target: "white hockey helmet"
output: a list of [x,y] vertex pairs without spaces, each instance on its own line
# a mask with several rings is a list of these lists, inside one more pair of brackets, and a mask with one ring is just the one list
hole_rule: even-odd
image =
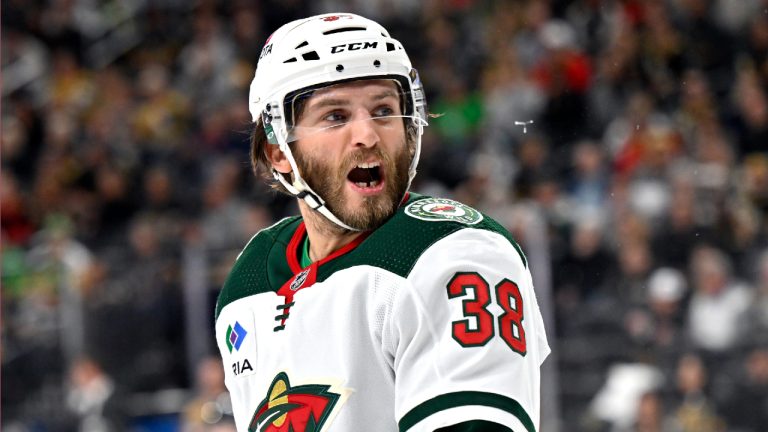
[[316,194],[302,178],[289,146],[292,139],[291,131],[294,125],[292,96],[320,87],[361,79],[391,79],[397,82],[403,95],[403,115],[416,131],[414,155],[409,168],[409,184],[415,175],[419,157],[423,127],[427,125],[426,102],[420,80],[401,43],[391,37],[385,28],[372,20],[349,13],[330,13],[294,21],[282,26],[268,38],[261,52],[255,75],[250,87],[249,108],[254,122],[263,125],[269,144],[277,145],[286,156],[293,170],[293,181],[289,182],[282,174],[273,169],[273,175],[286,189],[340,227],[350,230],[355,230],[341,221],[326,208],[324,199]]

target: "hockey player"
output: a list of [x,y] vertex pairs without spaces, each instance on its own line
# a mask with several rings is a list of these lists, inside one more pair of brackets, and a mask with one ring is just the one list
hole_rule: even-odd
[[502,226],[473,208],[449,199],[434,198],[407,192],[417,167],[422,132],[427,123],[426,104],[420,81],[402,45],[377,23],[351,13],[319,15],[285,24],[266,40],[250,90],[249,104],[255,125],[251,155],[254,168],[266,168],[274,178],[274,186],[297,197],[301,216],[286,218],[256,234],[241,252],[219,296],[216,311],[216,333],[238,431],[537,431],[539,419],[540,365],[550,352],[525,256]]

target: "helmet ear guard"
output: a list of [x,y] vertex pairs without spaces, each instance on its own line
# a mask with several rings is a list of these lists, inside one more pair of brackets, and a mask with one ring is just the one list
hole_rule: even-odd
[[280,144],[272,124],[275,119],[280,120],[280,115],[272,112],[272,107],[274,103],[267,103],[262,113],[261,119],[263,124],[266,137],[269,144],[278,145]]

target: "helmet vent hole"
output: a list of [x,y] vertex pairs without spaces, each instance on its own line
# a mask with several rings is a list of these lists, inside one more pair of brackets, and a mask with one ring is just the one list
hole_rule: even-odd
[[343,28],[339,28],[330,30],[323,32],[324,35],[328,35],[338,33],[353,31],[363,31],[367,29],[363,27],[341,27]]
[[378,68],[379,67],[381,66],[381,62],[379,60],[375,60],[373,63],[374,67]]
[[386,43],[387,51],[387,52],[394,51],[395,49],[395,45],[392,43],[388,42]]
[[320,59],[319,56],[316,51],[312,51],[302,54],[302,58],[305,60],[318,60]]
[[288,59],[283,62],[284,63],[290,63],[295,62],[298,60],[294,57],[289,59]]
[[295,47],[295,49],[299,49],[300,48],[308,45],[308,42],[306,41],[301,42],[300,44]]
[[336,66],[336,71],[338,72],[342,72],[344,70],[344,66],[340,64]]

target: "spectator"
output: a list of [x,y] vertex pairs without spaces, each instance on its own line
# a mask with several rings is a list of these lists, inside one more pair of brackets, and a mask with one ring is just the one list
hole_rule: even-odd
[[181,72],[182,87],[191,100],[202,101],[200,105],[194,107],[200,116],[212,112],[214,108],[233,96],[232,70],[235,65],[235,43],[224,34],[220,18],[216,14],[214,8],[203,6],[196,11],[193,20],[193,31],[192,40],[182,50],[179,56],[179,65]]
[[619,428],[618,431],[625,432],[663,432],[669,430],[665,422],[664,404],[658,392],[649,392],[642,395],[639,400],[637,407],[637,412],[635,416],[636,420],[632,426],[628,428]]
[[768,430],[768,348],[764,345],[751,350],[743,361],[741,373],[733,379],[733,384],[727,397],[722,405],[723,411],[727,416],[729,427],[740,432],[755,432]]
[[738,72],[737,81],[734,87],[732,96],[736,114],[736,124],[738,151],[740,157],[765,150],[765,144],[768,140],[768,97],[765,92],[764,87],[766,80],[762,80],[754,66],[744,66]]
[[[97,273],[87,301],[88,312],[87,319],[89,349],[108,372],[132,391],[151,391],[181,385],[185,373],[183,358],[177,354],[184,351],[182,301],[178,278],[174,250],[164,250],[157,231],[158,227],[152,219],[133,220],[126,240],[131,248],[126,251],[115,247],[105,250],[102,274]],[[131,358],[132,368],[124,368],[125,358]]]
[[181,431],[186,432],[206,432],[211,430],[212,426],[224,422],[227,415],[231,421],[232,411],[230,398],[225,386],[221,360],[217,357],[209,357],[201,360],[198,364],[196,374],[195,395],[184,407]]
[[751,17],[751,21],[747,27],[746,44],[745,50],[748,57],[752,62],[763,83],[768,82],[768,56],[765,49],[768,48],[768,21],[764,14],[756,14]]
[[518,146],[520,141],[525,141],[528,126],[533,127],[532,119],[539,118],[545,103],[545,95],[526,74],[514,52],[507,47],[501,47],[485,69],[482,79],[482,93],[484,97],[483,103],[485,112],[483,128],[485,137],[484,147],[495,155],[506,157],[508,165],[516,163],[512,155],[513,150]]
[[97,216],[96,225],[98,229],[97,233],[103,239],[120,235],[128,225],[138,208],[130,174],[114,166],[101,165],[95,173],[95,191],[97,195],[97,201],[100,203]]
[[243,173],[235,159],[226,157],[215,161],[209,172],[207,181],[204,187],[203,193],[204,215],[202,219],[203,230],[208,247],[214,250],[235,247],[243,237],[248,237],[248,233],[242,231],[241,221],[245,215],[246,207],[243,199],[238,193],[238,187]]
[[[739,183],[742,185],[744,197],[748,202],[751,205],[761,212],[763,219],[768,211],[768,156],[756,154],[748,156],[745,160],[742,169],[741,177]],[[763,229],[762,236],[768,235],[767,230]]]
[[592,80],[592,67],[590,59],[582,53],[577,43],[575,32],[569,23],[559,20],[551,20],[540,29],[538,36],[547,52],[533,68],[532,75],[547,97],[547,104],[542,115],[543,128],[549,135],[556,148],[585,137],[586,130],[583,114],[586,110],[586,95]]
[[579,215],[574,217],[581,219],[594,218],[604,220],[608,215],[606,210],[610,185],[610,176],[602,148],[596,142],[582,141],[575,145],[572,155],[572,174],[568,184],[568,194],[575,213]]
[[516,169],[513,180],[513,188],[514,196],[520,199],[528,199],[533,198],[535,185],[541,180],[547,177],[555,175],[556,170],[552,165],[549,145],[544,136],[534,134],[528,134],[523,137],[519,146],[515,149],[514,156]]
[[169,71],[167,66],[155,63],[143,66],[139,79],[139,88],[141,99],[133,114],[132,122],[135,139],[145,152],[146,157],[150,160],[163,157],[169,157],[182,143],[185,131],[189,126],[190,109],[188,96],[173,88],[170,83]]
[[79,358],[73,365],[69,373],[69,386],[66,399],[66,406],[74,416],[72,429],[81,432],[106,432],[126,430],[126,415],[120,393],[116,387],[114,382],[95,361],[89,358]]
[[570,238],[568,251],[556,265],[559,270],[555,275],[555,285],[558,291],[557,296],[559,306],[563,307],[558,316],[565,317],[572,313],[584,302],[591,301],[600,296],[604,296],[609,275],[606,269],[611,269],[614,265],[614,259],[606,248],[604,242],[602,226],[598,220],[584,220],[574,226]]
[[710,246],[700,246],[693,252],[690,265],[691,279],[693,290],[687,324],[694,345],[713,354],[723,354],[737,346],[745,335],[743,317],[752,300],[752,291],[741,282],[735,279],[731,273],[731,265],[727,258],[720,250]]
[[757,342],[768,342],[768,249],[765,249],[755,262],[754,279],[755,297],[751,303],[745,317],[748,323],[748,334],[751,335],[750,339],[758,338]]
[[675,178],[672,188],[669,206],[661,218],[664,222],[653,232],[652,245],[654,256],[660,265],[669,266],[678,269],[685,269],[689,262],[689,255],[697,244],[712,239],[708,229],[697,219],[697,202],[694,192],[693,186],[689,180],[679,181]]
[[84,314],[82,294],[82,289],[87,272],[92,264],[93,258],[92,252],[80,242],[73,238],[74,233],[72,224],[65,216],[52,216],[48,218],[44,230],[39,232],[27,257],[28,262],[38,268],[52,271],[56,281],[57,289],[56,295],[59,306],[59,324],[62,328],[62,349],[67,360],[71,361],[84,350]]
[[628,240],[619,244],[618,257],[618,267],[617,271],[613,276],[610,286],[610,290],[615,290],[612,296],[619,299],[626,307],[630,307],[647,303],[648,299],[647,286],[650,273],[653,268],[653,259],[647,242],[640,240],[634,241]]
[[686,344],[687,338],[683,331],[684,315],[684,303],[687,287],[687,283],[682,273],[674,269],[661,267],[653,272],[648,281],[648,304],[639,305],[629,310],[624,321],[625,327],[637,351],[635,356],[638,360],[651,362],[660,365],[666,370],[671,370],[674,366],[674,362]]
[[719,432],[725,430],[723,422],[718,416],[707,392],[707,388],[709,377],[708,372],[701,358],[694,354],[686,354],[680,358],[677,366],[675,378],[675,388],[679,397],[677,406],[673,408],[672,430],[683,432]]
[[36,228],[34,222],[31,217],[28,202],[20,189],[20,185],[13,174],[6,171],[0,174],[2,181],[0,185],[0,199],[3,203],[2,222],[2,232],[3,240],[8,242],[12,245],[26,245]]
[[679,83],[685,63],[685,36],[679,27],[673,15],[669,13],[668,8],[663,1],[656,0],[643,2],[644,24],[646,28],[642,30],[642,59],[643,75],[647,82],[647,86],[657,99],[667,105],[671,103],[679,91]]

